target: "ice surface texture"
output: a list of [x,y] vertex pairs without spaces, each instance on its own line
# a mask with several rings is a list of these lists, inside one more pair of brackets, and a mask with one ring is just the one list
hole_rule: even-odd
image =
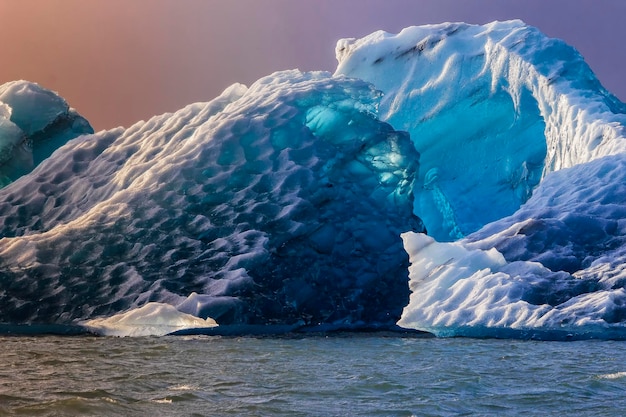
[[173,114],[166,114],[128,128],[79,137],[63,146],[32,173],[0,191],[0,215],[4,225],[0,245],[0,318],[14,323],[59,322],[107,316],[154,301],[166,302],[191,315],[216,319],[221,324],[396,322],[408,300],[408,258],[399,235],[405,230],[424,230],[419,219],[412,214],[412,184],[419,158],[407,135],[376,119],[375,111],[380,95],[367,83],[326,74],[286,71],[263,78],[249,88],[236,84],[210,103],[195,103]]
[[[420,170],[414,191],[416,211],[437,241],[428,236],[410,233],[403,236],[411,259],[411,301],[398,324],[443,335],[558,338],[623,337],[626,323],[625,225],[626,203],[626,142],[625,138],[626,106],[602,87],[580,55],[571,47],[515,20],[484,25],[449,24],[408,28],[396,35],[377,32],[363,39],[340,41],[336,50],[340,62],[337,73],[359,77],[373,83],[385,93],[381,106],[381,117],[400,129],[407,129],[421,156]],[[452,244],[440,242],[464,238]]]
[[4,186],[30,171],[43,160],[51,155],[53,151],[71,139],[84,134],[93,133],[93,129],[85,119],[68,106],[64,99],[53,92],[45,89],[34,83],[23,81],[16,81],[0,85],[0,186]]

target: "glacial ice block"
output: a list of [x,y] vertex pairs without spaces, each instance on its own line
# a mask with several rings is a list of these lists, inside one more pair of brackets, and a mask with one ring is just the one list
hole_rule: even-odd
[[34,83],[23,81],[14,81],[0,85],[0,185],[5,185],[10,182],[29,172],[58,148],[69,140],[81,135],[93,133],[93,129],[87,121],[74,110],[70,108],[64,99],[55,93]]
[[0,242],[0,321],[21,323],[82,320],[113,315],[155,301],[177,306],[181,312],[215,319],[221,324],[316,323],[395,323],[408,299],[408,259],[399,235],[406,230],[424,231],[421,221],[413,215],[411,193],[419,158],[407,134],[377,119],[376,108],[381,95],[367,83],[326,74],[285,71],[261,79],[248,88],[236,84],[210,103],[195,103],[175,113],[158,116],[125,129],[121,128],[71,140],[17,183],[0,190],[0,218],[4,225]]
[[[396,36],[379,32],[360,40],[346,40],[339,43],[337,75],[285,71],[263,78],[249,88],[236,83],[210,103],[197,103],[131,126],[74,139],[58,149],[34,171],[0,191],[0,321],[15,323],[64,323],[80,320],[131,317],[151,302],[167,303],[174,319],[180,314],[214,318],[221,324],[288,324],[282,328],[331,323],[333,328],[391,322],[445,336],[572,338],[626,338],[626,138],[626,106],[604,90],[579,54],[561,41],[551,39],[518,21],[485,25],[447,24],[406,29]],[[11,120],[12,107],[0,102],[0,131],[9,147],[21,142],[23,127]]]

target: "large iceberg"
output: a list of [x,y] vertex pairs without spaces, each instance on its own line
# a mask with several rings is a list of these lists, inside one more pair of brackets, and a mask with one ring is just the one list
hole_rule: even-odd
[[[444,336],[571,338],[626,338],[626,106],[604,89],[576,50],[516,20],[481,26],[455,23],[408,28],[396,35],[378,31],[364,38],[339,40],[336,51],[339,63],[335,74],[291,70],[272,74],[247,87],[236,83],[209,103],[197,103],[131,126],[55,142],[58,149],[32,172],[0,190],[0,324],[76,324],[102,334],[165,334],[171,329],[235,325],[337,328],[400,326]],[[0,106],[0,128],[6,149],[17,149],[30,121],[56,120],[63,100],[53,95],[17,118],[17,100]],[[4,159],[19,167],[19,153]]]

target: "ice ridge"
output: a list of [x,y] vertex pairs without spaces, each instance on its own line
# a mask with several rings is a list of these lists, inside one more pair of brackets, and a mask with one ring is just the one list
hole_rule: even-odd
[[476,231],[486,224],[511,214],[527,201],[533,190],[548,173],[606,156],[623,153],[626,148],[625,134],[626,106],[605,90],[576,50],[558,39],[548,38],[537,29],[517,21],[495,22],[483,26],[460,23],[449,23],[406,28],[396,35],[379,31],[360,39],[346,39],[338,42],[336,52],[338,62],[337,73],[369,81],[384,93],[379,111],[382,118],[397,128],[408,131],[422,157],[420,171],[416,181],[415,210],[425,222],[430,234],[440,240],[453,240]]

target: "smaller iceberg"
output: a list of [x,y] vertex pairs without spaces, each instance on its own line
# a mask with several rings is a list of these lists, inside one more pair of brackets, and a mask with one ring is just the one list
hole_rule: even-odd
[[85,328],[97,334],[107,336],[117,336],[121,337],[128,336],[134,337],[143,336],[162,336],[176,331],[188,329],[215,327],[219,325],[211,318],[204,319],[178,311],[174,306],[167,304],[155,302],[150,302],[139,308],[135,309],[106,318],[100,318],[87,321],[82,324]]
[[42,87],[35,83],[24,81],[14,81],[0,85],[0,186],[4,186],[33,170],[36,166],[69,140],[84,134],[90,134],[94,132],[89,122],[71,108],[64,99],[55,93]]

